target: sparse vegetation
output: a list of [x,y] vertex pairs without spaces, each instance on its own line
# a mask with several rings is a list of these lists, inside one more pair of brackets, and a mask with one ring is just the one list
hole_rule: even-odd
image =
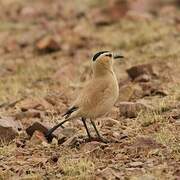
[[[127,1],[128,6],[123,8],[112,4],[119,0],[104,0],[100,2],[95,0],[77,1],[68,0],[63,2],[56,0],[52,2],[41,0],[26,1],[18,0],[2,0],[0,4],[1,9],[0,18],[0,117],[11,116],[22,123],[23,133],[10,143],[0,141],[0,180],[17,179],[27,180],[52,179],[77,179],[81,180],[101,178],[114,179],[156,179],[171,180],[179,178],[180,174],[179,164],[180,158],[180,51],[179,21],[180,13],[178,3],[174,0],[162,1],[160,6],[155,4],[150,8],[153,1],[147,0],[149,4],[146,10],[141,3],[139,8],[131,9],[133,1]],[[25,132],[26,128],[34,122],[39,121],[51,127],[69,106],[85,82],[91,75],[89,60],[94,52],[100,50],[111,50],[120,51],[125,56],[125,60],[120,63],[115,63],[115,68],[120,87],[126,89],[121,91],[121,100],[136,102],[141,100],[152,107],[152,110],[141,110],[136,117],[128,118],[119,113],[118,101],[115,109],[109,114],[110,118],[105,117],[99,120],[99,128],[104,136],[116,142],[107,144],[96,142],[83,142],[82,123],[77,120],[67,123],[65,127],[75,128],[77,136],[82,140],[72,147],[63,144],[58,145],[56,141],[52,144],[43,143],[29,138]],[[133,80],[128,76],[126,69],[141,64],[151,64],[155,69],[155,75],[148,73]],[[53,40],[40,44],[42,49],[47,48],[39,54],[37,43],[41,37],[45,37],[51,35]],[[9,104],[17,100],[21,101],[9,106]],[[60,49],[54,48],[57,42]],[[18,113],[24,115],[19,119]],[[145,12],[137,12],[142,8]],[[70,135],[65,143],[74,135]],[[129,166],[134,161],[134,167]],[[123,9],[126,12],[120,13]],[[136,14],[131,15],[132,11]],[[105,171],[108,166],[109,170]]]
[[75,178],[80,180],[87,179],[92,179],[93,177],[94,171],[95,171],[93,162],[85,158],[72,159],[69,157],[68,157],[61,159],[59,162],[59,167],[62,168],[63,179],[68,179]]

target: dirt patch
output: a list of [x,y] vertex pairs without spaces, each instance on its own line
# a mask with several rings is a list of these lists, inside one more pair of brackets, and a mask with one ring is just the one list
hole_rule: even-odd
[[[180,27],[179,18],[180,13],[178,1],[140,1],[102,0],[104,1],[87,0],[86,2],[69,0],[65,2],[56,0],[52,2],[41,0],[32,1],[12,0],[3,0],[0,4],[1,10],[0,19],[0,118],[10,117],[22,123],[22,132],[14,134],[11,141],[0,141],[0,179],[114,179],[179,179],[180,143],[179,109],[180,91],[180,38],[179,33]],[[114,63],[114,68],[119,82],[120,94],[116,107],[105,117],[101,118],[96,121],[99,130],[103,136],[112,142],[107,144],[95,141],[88,142],[82,122],[77,119],[65,124],[65,129],[60,129],[56,132],[59,142],[55,137],[51,144],[47,143],[41,134],[37,130],[32,138],[25,133],[26,128],[34,122],[40,122],[49,128],[58,122],[63,114],[71,104],[92,74],[90,64],[91,56],[98,50],[118,50],[125,56],[124,61]],[[153,108],[149,111],[145,108],[134,109],[133,116],[122,116],[121,111],[127,112],[127,108],[120,110],[118,104],[125,101],[129,105],[141,102]],[[95,133],[89,122],[87,123],[95,137]]]

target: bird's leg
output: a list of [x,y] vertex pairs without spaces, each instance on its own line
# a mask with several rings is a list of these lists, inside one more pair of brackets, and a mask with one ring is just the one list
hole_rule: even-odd
[[100,141],[101,141],[105,143],[109,142],[101,136],[93,120],[91,118],[90,121],[93,126],[98,137]]
[[83,123],[87,133],[89,139],[91,139],[92,138],[86,123],[86,119],[82,117],[81,119]]
[[93,120],[91,119],[90,118],[91,123],[93,126],[95,130],[95,131],[99,138],[101,138],[101,136]]

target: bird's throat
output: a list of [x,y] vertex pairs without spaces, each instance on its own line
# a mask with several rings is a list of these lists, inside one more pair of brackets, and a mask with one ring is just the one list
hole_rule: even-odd
[[93,73],[94,77],[97,77],[109,75],[113,75],[114,77],[114,72],[112,67],[101,66],[100,68],[98,67],[93,69]]

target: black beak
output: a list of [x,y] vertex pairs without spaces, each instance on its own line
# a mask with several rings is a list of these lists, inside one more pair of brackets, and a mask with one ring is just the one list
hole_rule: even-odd
[[117,59],[124,58],[124,56],[120,55],[114,55],[114,57],[112,58]]

